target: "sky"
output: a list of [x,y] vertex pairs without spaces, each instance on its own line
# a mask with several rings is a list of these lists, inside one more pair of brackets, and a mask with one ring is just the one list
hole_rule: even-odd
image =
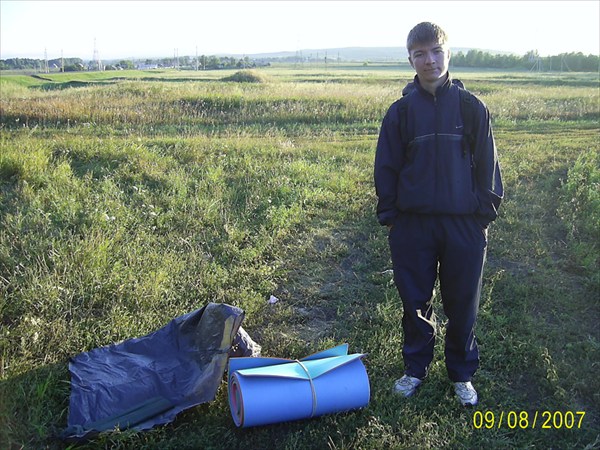
[[93,59],[95,48],[100,59],[141,58],[224,54],[248,55],[271,52],[352,47],[404,47],[408,33],[415,24],[424,21],[434,21],[448,33],[450,46],[510,52],[520,55],[536,49],[542,57],[569,52],[600,54],[600,0],[574,1],[341,1],[276,1],[159,1],[102,1],[0,0],[0,59],[17,57],[38,58],[78,57],[87,60]]

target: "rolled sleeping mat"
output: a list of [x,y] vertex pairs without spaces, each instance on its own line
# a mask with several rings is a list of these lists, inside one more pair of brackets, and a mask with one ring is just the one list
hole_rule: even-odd
[[234,422],[239,427],[249,427],[310,418],[326,414],[342,412],[367,406],[370,398],[370,387],[367,372],[362,360],[364,354],[347,354],[349,347],[345,344],[298,360],[271,358],[231,358],[229,362],[228,392],[230,408]]

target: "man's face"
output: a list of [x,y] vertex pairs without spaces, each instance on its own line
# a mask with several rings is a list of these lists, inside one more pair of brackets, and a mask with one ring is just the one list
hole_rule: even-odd
[[437,82],[445,78],[448,68],[450,57],[450,51],[445,44],[433,43],[428,44],[417,44],[410,52],[409,57],[409,61],[411,65],[415,70],[421,82],[437,84]]

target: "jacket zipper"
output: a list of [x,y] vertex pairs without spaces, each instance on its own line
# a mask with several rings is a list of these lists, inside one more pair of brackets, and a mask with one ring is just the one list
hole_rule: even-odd
[[434,132],[435,150],[434,155],[435,159],[434,164],[434,168],[433,191],[434,195],[433,202],[434,211],[437,211],[438,205],[437,184],[438,178],[440,174],[439,165],[439,141],[438,137],[439,121],[439,115],[437,101],[437,96],[434,95],[433,99],[434,113]]

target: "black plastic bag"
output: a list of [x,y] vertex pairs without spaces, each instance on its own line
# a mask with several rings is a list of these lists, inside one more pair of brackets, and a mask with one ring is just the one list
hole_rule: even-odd
[[68,424],[61,437],[68,440],[86,439],[102,431],[128,428],[143,430],[172,421],[180,411],[213,400],[226,368],[229,355],[242,356],[259,356],[260,349],[240,326],[245,313],[239,308],[224,304],[210,303],[202,308],[174,319],[162,328],[148,335],[108,346],[94,349],[71,358],[69,369],[71,376],[71,391]]

